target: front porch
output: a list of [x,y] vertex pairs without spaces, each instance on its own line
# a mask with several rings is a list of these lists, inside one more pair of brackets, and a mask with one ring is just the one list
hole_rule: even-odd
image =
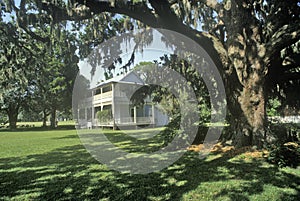
[[113,120],[102,122],[97,119],[94,119],[93,126],[97,128],[108,128],[117,129],[121,127],[124,128],[130,128],[134,127],[135,128],[139,127],[148,126],[155,127],[155,121],[150,117],[138,117],[134,118],[132,117],[128,117],[126,118],[121,118]]
[[126,104],[115,104],[117,105],[107,104],[109,105],[104,105],[92,107],[81,108],[78,112],[79,119],[77,124],[79,128],[89,128],[87,129],[103,127],[111,128],[115,129],[119,128],[148,126],[155,127],[156,123],[155,118],[155,109],[154,105],[132,106],[126,106]]
[[125,104],[122,104],[108,105],[100,110],[98,110],[98,112],[107,111],[106,113],[110,113],[109,118],[98,118],[101,113],[99,114],[95,113],[95,115],[93,119],[93,126],[96,127],[110,127],[114,129],[116,129],[122,127],[122,128],[138,126],[150,126],[154,127],[155,125],[155,118],[154,105],[132,106],[128,106],[129,103]]

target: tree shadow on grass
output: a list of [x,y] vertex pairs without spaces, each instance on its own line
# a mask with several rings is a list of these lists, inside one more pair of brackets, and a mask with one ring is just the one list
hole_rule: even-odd
[[[233,200],[250,200],[252,195],[262,194],[267,186],[275,187],[283,190],[280,200],[299,200],[300,195],[299,193],[300,177],[294,174],[284,172],[273,166],[266,165],[262,160],[254,160],[250,162],[246,162],[243,160],[236,160],[232,161],[229,157],[221,157],[210,160],[199,159],[196,154],[192,152],[188,152],[175,163],[169,167],[161,171],[143,175],[132,175],[110,170],[104,165],[93,159],[82,144],[74,146],[67,146],[44,154],[30,155],[26,157],[4,158],[0,158],[0,199],[7,200],[97,200],[101,199],[106,200],[182,200],[184,195],[191,191],[196,192],[187,199],[193,200],[201,200],[201,192],[206,195],[204,191],[209,190],[214,194],[203,199],[205,200],[226,199]],[[285,188],[293,189],[295,192],[284,191]]]
[[[214,196],[217,197],[227,197],[231,200],[250,200],[248,196],[260,194],[269,189],[269,199],[265,198],[266,201],[272,199],[272,190],[270,189],[276,187],[281,189],[280,196],[274,199],[279,200],[299,200],[300,196],[300,181],[300,177],[296,175],[284,172],[275,167],[264,167],[261,161],[254,161],[250,163],[246,163],[242,160],[238,161],[232,162],[226,162],[225,165],[230,171],[230,174],[235,176],[238,181],[245,181],[239,185],[234,185],[231,187],[223,189]],[[289,192],[285,192],[288,187],[290,191],[292,189],[295,191],[293,193]],[[276,192],[273,193],[278,193],[278,189]]]

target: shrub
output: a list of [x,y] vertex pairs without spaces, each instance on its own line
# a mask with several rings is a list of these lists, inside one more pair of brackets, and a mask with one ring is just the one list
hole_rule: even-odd
[[269,162],[278,166],[281,167],[289,166],[295,168],[300,164],[300,146],[298,143],[294,142],[286,142],[288,143],[281,144],[277,146],[272,146],[269,150],[269,154],[267,158],[267,159]]
[[100,122],[105,123],[106,123],[112,120],[112,117],[111,110],[101,110],[103,111],[98,111],[97,114],[97,118],[98,118]]
[[175,115],[171,121],[170,121],[166,127],[162,132],[163,139],[164,143],[164,145],[166,145],[171,142],[178,133],[178,131],[180,127],[180,120],[181,116],[179,115],[176,116]]
[[286,142],[293,141],[299,141],[300,139],[298,135],[300,134],[298,134],[300,131],[300,127],[298,124],[292,123],[281,123],[278,122],[270,124],[270,130],[275,138],[277,142],[282,144]]

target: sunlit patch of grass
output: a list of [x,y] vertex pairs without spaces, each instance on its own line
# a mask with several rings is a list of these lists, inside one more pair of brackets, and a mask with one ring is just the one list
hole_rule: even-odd
[[164,137],[162,131],[165,129],[163,128],[153,128],[134,130],[119,130],[103,129],[105,130],[99,129],[95,129],[89,130],[87,129],[83,130],[79,130],[79,135],[83,137],[87,136],[91,137],[92,134],[96,138],[100,135],[104,135],[110,143],[119,148],[127,152],[136,153],[148,153],[156,151],[165,146]]
[[[265,162],[260,152],[253,150],[236,150],[225,147],[220,147],[219,151],[213,152],[204,159],[200,159],[198,153],[193,151],[187,151],[179,160],[160,171],[142,175],[122,173],[109,169],[105,164],[101,164],[90,155],[82,144],[75,130],[50,130],[46,131],[18,131],[0,132],[0,200],[125,200],[193,200],[197,201],[208,200],[300,200],[300,169],[284,168],[280,169]],[[141,152],[146,151],[150,152],[161,146],[159,134],[152,139],[137,139],[122,134],[117,131],[108,130],[105,134],[110,140],[124,150]]]

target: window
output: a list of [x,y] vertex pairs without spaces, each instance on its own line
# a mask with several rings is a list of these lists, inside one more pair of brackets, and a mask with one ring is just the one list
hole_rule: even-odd
[[94,95],[100,94],[101,92],[101,88],[99,88],[94,91]]
[[111,91],[112,91],[112,86],[110,84],[109,86],[103,87],[102,92],[105,93]]

